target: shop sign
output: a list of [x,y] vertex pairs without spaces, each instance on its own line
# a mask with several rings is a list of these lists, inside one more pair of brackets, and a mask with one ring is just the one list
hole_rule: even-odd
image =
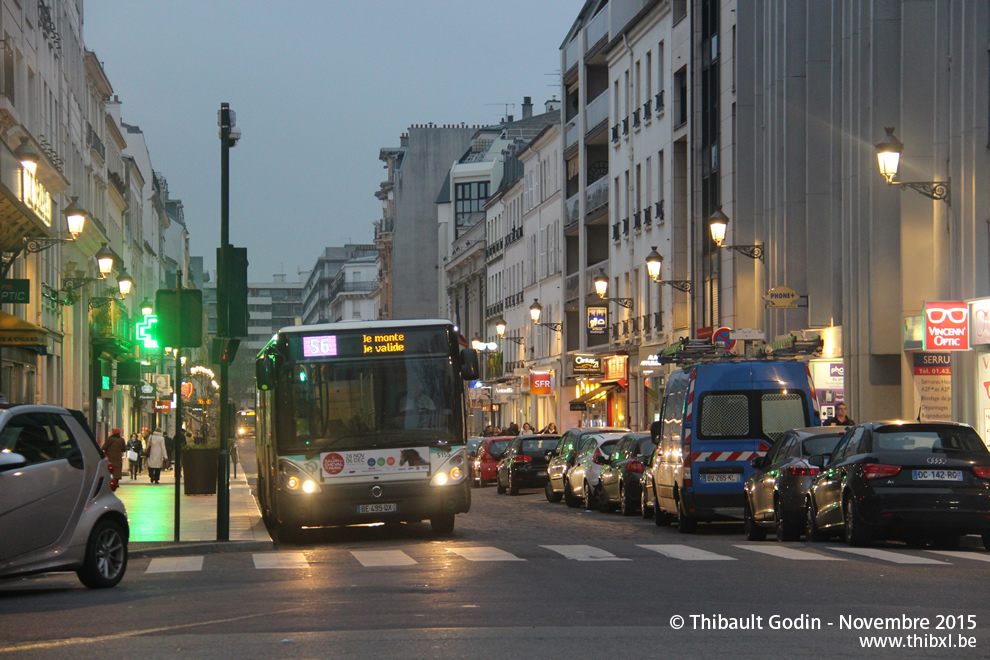
[[951,353],[914,353],[914,363],[915,409],[919,410],[919,421],[952,419]]
[[615,355],[605,358],[605,379],[610,381],[626,379],[626,368],[628,356],[624,355]]
[[969,302],[969,342],[971,346],[990,344],[990,297]]
[[547,395],[551,394],[551,374],[548,372],[532,372],[530,376],[530,395]]
[[965,302],[957,301],[924,302],[923,320],[924,324],[924,350],[928,351],[963,350],[969,350],[969,307]]
[[170,400],[155,400],[155,412],[161,412],[166,413],[170,412],[172,408],[172,404]]
[[139,400],[155,400],[155,387],[151,384],[146,382],[140,385],[137,390],[136,398]]
[[588,335],[603,335],[607,334],[608,326],[608,307],[587,307],[587,329]]
[[577,354],[573,356],[573,372],[576,376],[599,377],[603,375],[602,362],[600,357],[594,355],[584,354]]
[[32,209],[45,224],[50,227],[52,223],[52,199],[45,187],[28,169],[22,169],[21,188],[19,198],[25,205]]
[[0,304],[26,304],[30,302],[30,280],[26,279],[5,279],[0,290]]
[[980,353],[978,361],[978,411],[980,411],[978,419],[981,420],[982,427],[977,429],[981,432],[984,442],[990,446],[990,353]]
[[770,288],[763,297],[767,302],[766,308],[777,309],[789,309],[798,307],[798,300],[801,296],[793,289],[783,285]]

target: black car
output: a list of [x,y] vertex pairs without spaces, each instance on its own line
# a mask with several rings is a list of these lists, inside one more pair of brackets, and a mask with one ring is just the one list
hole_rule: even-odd
[[750,462],[754,470],[745,484],[744,520],[747,539],[751,541],[763,541],[768,529],[775,528],[778,541],[798,541],[805,527],[807,495],[813,479],[819,472],[822,461],[818,459],[819,467],[808,462],[811,457],[828,458],[846,431],[847,427],[825,426],[793,429],[777,440],[766,455],[755,458]]
[[521,487],[544,487],[548,479],[547,474],[548,456],[556,446],[561,436],[556,435],[526,435],[514,437],[505,451],[496,469],[497,493],[504,494],[507,490],[510,495],[517,495]]
[[599,478],[599,489],[597,500],[600,512],[610,512],[617,507],[625,517],[633,515],[640,506],[641,502],[640,480],[644,471],[644,462],[647,456],[652,454],[656,446],[649,432],[628,433],[619,441],[608,457]]
[[972,426],[950,422],[895,422],[861,423],[848,431],[813,482],[808,497],[806,523],[809,539],[818,540],[831,533],[842,533],[850,545],[865,545],[875,538],[895,538],[919,545],[931,539],[937,547],[950,548],[958,545],[960,534],[981,533],[984,545],[990,550],[990,452]]

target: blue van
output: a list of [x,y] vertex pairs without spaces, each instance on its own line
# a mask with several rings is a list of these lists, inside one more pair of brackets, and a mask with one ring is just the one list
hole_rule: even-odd
[[655,521],[658,526],[670,524],[676,517],[681,533],[694,533],[699,521],[711,522],[721,514],[741,516],[744,503],[744,485],[752,470],[750,460],[764,454],[776,440],[792,429],[822,424],[809,368],[802,362],[752,360],[705,363],[679,369],[670,376],[664,393],[658,444],[647,481],[652,483],[652,499],[655,503]]

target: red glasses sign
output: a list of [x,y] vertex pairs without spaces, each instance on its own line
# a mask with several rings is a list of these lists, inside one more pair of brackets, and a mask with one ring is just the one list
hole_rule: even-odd
[[924,313],[925,350],[969,350],[969,310],[966,302],[941,302],[924,302]]

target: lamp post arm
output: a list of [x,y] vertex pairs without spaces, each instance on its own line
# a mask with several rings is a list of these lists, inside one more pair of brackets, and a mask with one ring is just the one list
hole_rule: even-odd
[[950,182],[907,182],[891,181],[890,185],[900,186],[902,190],[905,188],[910,188],[925,196],[937,201],[939,200],[943,201],[947,204],[951,205],[950,195],[951,189]]

